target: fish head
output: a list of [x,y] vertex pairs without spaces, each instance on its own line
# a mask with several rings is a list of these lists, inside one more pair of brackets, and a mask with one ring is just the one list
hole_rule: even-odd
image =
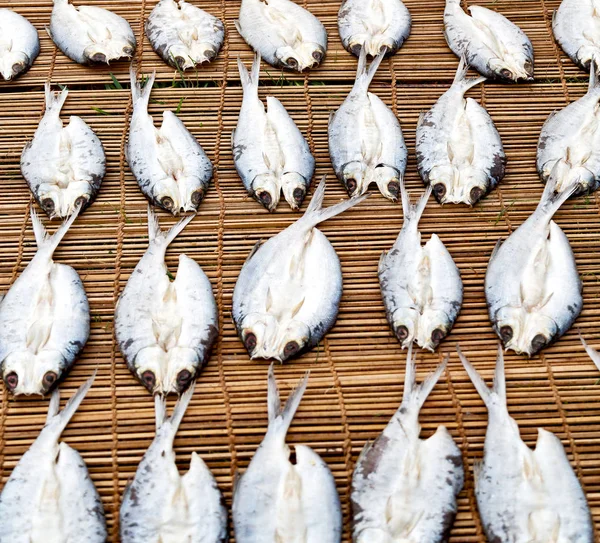
[[126,38],[113,35],[110,40],[94,42],[84,49],[83,56],[89,64],[109,64],[110,61],[122,59],[130,60],[133,56],[137,45]]
[[542,349],[551,343],[558,332],[558,327],[553,319],[538,311],[528,312],[524,308],[507,306],[500,309],[497,313],[495,321],[495,327],[505,349],[513,350],[518,354],[526,354],[531,357],[538,353]]
[[271,172],[268,173],[257,175],[252,184],[252,189],[255,197],[268,211],[273,212],[277,207],[280,197],[280,184],[277,176]]
[[455,176],[455,169],[449,165],[445,165],[443,166],[436,166],[429,172],[428,181],[432,188],[432,193],[439,204],[451,203],[450,197],[454,192]]
[[168,351],[168,362],[165,368],[167,373],[161,380],[162,390],[164,393],[175,392],[179,394],[183,393],[191,384],[196,376],[200,361],[197,353],[194,349],[182,347],[174,347]]
[[442,341],[448,334],[452,326],[452,321],[444,311],[429,309],[425,309],[419,320],[419,324],[416,336],[416,342],[422,348],[434,352]]
[[204,198],[206,190],[204,186],[195,178],[187,178],[182,184],[180,181],[179,192],[179,206],[180,204],[179,212],[197,212],[198,209]]
[[350,197],[361,196],[367,191],[370,181],[366,166],[362,161],[353,161],[344,165],[342,172],[342,181]]
[[92,188],[90,184],[84,181],[78,181],[74,182],[70,182],[65,188],[61,188],[57,185],[44,184],[40,185],[37,191],[36,196],[40,206],[47,214],[51,219],[56,218],[65,218],[71,216],[77,209],[84,210],[89,204],[92,197]]
[[278,346],[277,351],[277,355],[272,357],[284,362],[300,354],[308,345],[310,337],[310,330],[306,324],[297,320],[291,320],[285,327],[280,326],[276,341]]
[[59,351],[49,350],[43,350],[35,354],[30,351],[22,351],[10,353],[5,359],[2,366],[2,377],[7,388],[13,395],[28,395],[35,394],[44,395],[52,391],[58,383],[66,364],[64,358]]
[[394,202],[398,201],[400,194],[400,186],[401,174],[396,168],[381,164],[374,169],[373,175],[373,179],[376,183],[382,195]]
[[[208,42],[204,42],[194,41],[191,46],[190,56],[194,59],[195,63],[212,62],[216,57],[219,51],[218,47],[213,44]],[[195,65],[193,64],[187,67],[192,67]]]
[[534,76],[533,61],[525,55],[521,53],[510,54],[510,53],[501,58],[495,57],[488,62],[489,69],[502,79],[516,82],[523,81],[534,81]]
[[446,196],[446,201],[452,203],[464,203],[471,206],[475,205],[489,193],[491,186],[490,179],[485,171],[472,167],[465,167],[456,172],[455,182],[451,191]]
[[0,60],[0,72],[5,80],[10,80],[16,77],[30,67],[31,63],[29,56],[21,52],[15,51],[3,51]]
[[282,177],[282,185],[284,197],[293,210],[297,210],[301,206],[306,194],[307,188],[307,183],[305,178],[296,172],[285,172]]
[[400,307],[394,312],[392,322],[392,328],[394,333],[401,345],[403,349],[409,346],[415,339],[418,331],[419,313],[415,308],[405,307]]
[[155,184],[152,190],[152,203],[157,206],[174,215],[178,215],[185,206],[182,201],[178,185],[173,179],[168,179],[163,182]]
[[276,49],[275,56],[278,62],[278,67],[287,68],[299,72],[318,66],[325,56],[325,49],[319,44],[312,42],[303,42],[293,47],[288,45]]
[[260,314],[251,314],[244,321],[241,334],[242,340],[251,358],[273,359],[283,362],[299,354],[308,344],[310,332],[307,326],[303,322],[292,320],[283,325],[272,315]]

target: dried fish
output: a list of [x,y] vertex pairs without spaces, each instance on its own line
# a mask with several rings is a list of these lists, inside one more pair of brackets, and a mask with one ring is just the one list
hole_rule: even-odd
[[11,80],[23,74],[32,66],[40,51],[39,37],[36,28],[24,17],[12,10],[1,8],[0,13],[0,73],[5,80]]

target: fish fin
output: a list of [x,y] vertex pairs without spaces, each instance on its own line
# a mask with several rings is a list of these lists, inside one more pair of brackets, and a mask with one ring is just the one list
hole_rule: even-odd
[[171,415],[168,420],[172,428],[173,434],[174,436],[177,431],[193,396],[194,391],[195,387],[195,382],[192,382],[188,389],[181,395],[176,404]]
[[590,346],[588,344],[585,340],[579,331],[579,336],[582,343],[587,353],[596,366],[600,371],[600,353],[594,349]]
[[48,80],[45,84],[45,95],[46,109],[45,114],[51,111],[55,112],[58,117],[62,108],[66,100],[68,95],[68,90],[66,86],[59,92],[53,92],[51,89],[51,85]]
[[588,93],[600,85],[600,79],[599,81],[597,70],[598,70],[598,66],[595,59],[593,57],[590,64],[590,75],[588,89]]
[[236,469],[233,476],[232,489],[232,494],[235,495],[237,491],[238,485],[242,478],[242,475],[238,469]]
[[240,35],[244,35],[242,33],[241,26],[239,22],[240,21],[236,19],[235,21],[234,19],[234,25],[236,29]]
[[453,86],[458,86],[462,87],[464,93],[471,88],[482,82],[486,80],[486,77],[482,76],[475,78],[467,78],[466,76],[469,70],[469,66],[464,55],[463,55],[460,60],[455,77],[453,81]]
[[293,419],[307,386],[309,374],[308,371],[289,396],[282,410],[281,407],[278,386],[274,374],[274,364],[270,365],[268,377],[268,402],[269,424],[269,431],[286,434]]
[[404,217],[404,221],[414,221],[419,222],[431,194],[432,190],[431,184],[428,185],[424,194],[416,205],[412,205],[411,203],[409,194],[406,188],[404,179],[403,177],[399,179],[400,183],[401,198]]
[[502,347],[500,344],[498,347],[498,351],[493,388],[490,389],[486,384],[477,371],[466,358],[460,349],[458,344],[456,348],[462,363],[477,391],[489,410],[491,408],[494,396],[498,397],[506,408],[506,392],[504,368],[504,361]]
[[171,244],[173,241],[195,217],[195,214],[190,215],[183,218],[170,228],[168,231],[164,232],[160,229],[158,218],[151,206],[148,204],[148,229],[150,242],[157,240],[159,240],[164,243],[165,247]]
[[473,466],[474,481],[476,486],[482,469],[483,463],[481,460],[475,460]]
[[362,46],[359,58],[356,79],[354,87],[360,87],[366,90],[371,83],[387,51],[387,49],[379,53],[373,60],[370,66],[367,67],[367,55],[366,48]]
[[368,453],[372,447],[374,442],[368,441],[366,441],[364,446],[361,451],[357,460],[356,463],[357,467],[360,464],[363,459]]
[[368,194],[346,200],[324,209],[322,205],[324,197],[326,182],[326,175],[324,175],[314,193],[307,209],[304,215],[300,220],[309,223],[313,227],[320,223],[325,221],[351,208],[365,200],[368,196]]
[[250,73],[239,56],[237,59],[238,68],[241,82],[244,92],[250,91],[257,92],[258,90],[259,78],[260,74],[261,58],[259,53],[255,53],[252,66],[251,73]]
[[259,240],[253,247],[251,251],[247,257],[245,261],[246,264],[257,252],[260,248],[262,246],[263,242],[262,240]]
[[52,393],[49,404],[46,420],[47,425],[51,420],[54,417],[59,413],[60,407],[60,391],[57,386]]
[[143,101],[146,109],[147,109],[152,88],[155,80],[156,72],[152,72],[143,88],[141,86],[141,82],[138,82],[136,72],[132,63],[130,69],[130,81],[134,108],[138,102]]
[[55,232],[53,235],[49,236],[39,217],[33,208],[31,208],[31,216],[33,229],[38,249],[48,249],[52,255],[79,214],[81,208],[79,205],[69,218],[67,218]]
[[489,262],[492,262],[503,242],[503,240],[501,239],[499,239],[494,247],[494,248],[490,257]]
[[567,189],[559,193],[555,192],[558,182],[558,178],[556,174],[560,161],[557,161],[552,169],[547,181],[537,209],[542,209],[551,216],[555,214],[562,205],[578,188],[578,184],[575,182]]
[[415,381],[415,373],[416,351],[413,356],[413,348],[411,343],[408,348],[406,364],[406,370],[402,403],[400,408],[409,406],[419,411],[439,379],[440,375],[445,369],[448,359],[447,355],[442,363],[437,367],[435,371],[429,374],[419,386]]
[[[68,401],[63,410],[49,418],[47,422],[46,427],[52,426],[58,438],[73,416],[91,387],[97,374],[97,370],[95,370],[90,378],[83,384],[79,388],[75,393]],[[56,409],[60,398],[59,394],[54,400],[54,394],[49,407],[49,415],[51,409]]]
[[380,274],[383,270],[385,266],[385,260],[387,256],[387,251],[383,251],[381,255],[379,260],[378,267],[378,271]]
[[417,125],[417,129],[419,128],[422,123],[424,118],[426,114],[426,112],[422,111],[420,111],[418,120]]

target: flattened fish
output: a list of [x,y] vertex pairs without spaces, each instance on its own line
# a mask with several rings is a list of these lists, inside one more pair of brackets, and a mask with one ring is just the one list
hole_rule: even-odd
[[267,97],[267,111],[258,96],[258,89],[260,69],[260,56],[256,54],[251,75],[238,57],[238,64],[244,95],[237,126],[232,137],[234,163],[247,191],[270,211],[274,211],[278,204],[282,189],[286,200],[293,209],[297,210],[303,201],[314,174],[315,162],[306,140],[279,100],[271,95]]
[[480,376],[458,348],[458,353],[465,368],[487,408],[489,418],[485,441],[483,462],[475,464],[475,491],[479,512],[488,541],[523,543],[593,543],[592,519],[585,495],[559,439],[549,431],[539,428],[536,446],[533,451],[521,440],[518,425],[508,412],[502,347],[499,347],[493,388],[489,389]]
[[236,541],[240,543],[308,542],[315,543],[337,543],[341,542],[342,513],[334,479],[326,463],[307,445],[295,445],[296,463],[290,462],[290,450],[285,441],[286,435],[306,388],[308,376],[304,378],[290,395],[282,410],[280,402],[279,392],[272,364],[269,369],[268,386],[268,415],[269,423],[267,432],[244,474],[239,478],[234,489],[232,512]]
[[486,78],[471,79],[466,77],[468,66],[462,58],[452,85],[428,112],[421,116],[417,127],[416,138],[417,166],[421,177],[426,185],[432,186],[434,196],[439,203],[464,203],[472,206],[487,195],[504,177],[506,165],[506,157],[501,140],[493,121],[485,109],[474,100],[464,96],[467,91]]
[[129,166],[146,198],[153,204],[175,215],[189,211],[196,212],[206,193],[213,173],[213,167],[201,146],[179,118],[172,112],[168,110],[163,111],[163,119],[160,129],[155,128],[153,117],[148,113],[148,105],[155,78],[154,72],[142,88],[132,67],[130,74],[134,110],[131,119],[126,154]]
[[541,200],[533,214],[503,242],[499,241],[490,259],[485,280],[485,291],[490,319],[505,348],[531,356],[558,339],[569,329],[582,310],[582,288],[573,253],[568,240],[561,228],[551,218],[576,189],[576,185],[555,195],[556,179],[553,171],[546,185]]
[[94,6],[82,6],[76,7],[70,4],[68,0],[55,0],[48,32],[56,45],[67,57],[80,64],[108,64],[112,61],[123,59],[128,60],[132,58],[136,48],[136,39],[128,22],[122,17],[106,9]]
[[338,29],[344,48],[355,55],[360,56],[361,49],[365,48],[368,55],[374,57],[383,51],[388,55],[396,53],[409,36],[411,28],[411,14],[401,0],[343,0],[338,15]]
[[252,48],[259,53],[264,61],[277,68],[285,68],[299,72],[318,66],[324,58],[327,47],[327,34],[324,26],[312,13],[290,0],[242,0],[239,17],[235,24],[239,33]]
[[121,351],[130,370],[151,393],[166,394],[172,392],[181,393],[187,389],[208,361],[212,346],[217,336],[218,317],[216,304],[210,282],[198,264],[184,254],[180,254],[177,274],[174,279],[165,264],[166,248],[195,216],[190,216],[183,219],[166,232],[161,232],[157,217],[149,206],[148,218],[149,246],[128,281],[120,297],[115,310],[115,333]]
[[444,370],[448,358],[418,386],[415,381],[415,368],[416,356],[412,357],[412,346],[408,347],[404,391],[401,405],[386,427],[373,443],[367,442],[356,464],[352,481],[353,543],[425,543],[440,543],[447,540],[457,511],[457,497],[463,487],[464,477],[462,454],[444,425],[439,426],[434,434],[426,440],[420,440],[419,411]]
[[19,461],[13,470],[0,495],[0,542],[8,543],[105,543],[107,534],[102,503],[81,455],[67,444],[58,440],[94,381],[93,375],[69,400],[63,410],[59,412],[60,396],[58,389],[54,390],[49,405],[46,424],[35,441]]
[[11,80],[23,74],[32,66],[40,51],[39,37],[36,29],[26,18],[11,10],[2,8],[0,12],[0,75],[6,80]]
[[590,71],[591,63],[595,61],[596,71],[600,65],[600,0],[563,0],[558,9],[554,12],[552,29],[556,40],[563,50],[571,59],[577,65],[584,70]]
[[588,92],[581,98],[571,103],[563,109],[551,114],[545,122],[540,135],[537,152],[537,169],[542,180],[546,183],[553,169],[557,178],[555,191],[569,190],[573,184],[577,185],[574,195],[588,194],[600,188],[600,87],[596,69],[592,69],[590,75]]
[[337,111],[330,117],[329,128],[329,151],[332,164],[337,177],[342,182],[350,196],[358,196],[364,194],[372,183],[376,183],[381,193],[390,200],[395,201],[399,198],[400,183],[405,171],[407,160],[407,151],[400,124],[394,113],[379,97],[367,90],[385,54],[381,52],[373,61],[368,70],[366,49],[362,49],[359,59],[356,80],[352,90]]
[[126,488],[120,510],[121,543],[224,543],[228,540],[227,525],[227,513],[222,495],[210,470],[196,452],[192,452],[190,467],[187,473],[181,476],[175,462],[174,439],[193,394],[193,383],[178,401],[170,418],[166,418],[166,398],[159,395],[155,396],[156,422],[156,436],[139,464],[134,479]]
[[162,57],[166,63],[179,70],[185,70],[215,59],[223,43],[225,31],[223,23],[216,17],[184,0],[160,0],[149,15],[146,24],[146,34],[155,52]]
[[449,334],[458,316],[462,304],[463,288],[460,273],[447,249],[437,235],[433,234],[425,245],[421,247],[421,235],[418,229],[418,224],[431,193],[429,187],[417,205],[411,205],[409,196],[402,180],[401,187],[404,223],[391,251],[382,254],[379,264],[379,278],[382,297],[388,321],[403,348],[409,347],[414,342],[423,348],[433,352],[444,338]]
[[469,6],[470,17],[463,11],[460,0],[446,0],[444,19],[445,37],[450,48],[460,58],[465,57],[468,64],[486,77],[506,81],[532,81],[534,77],[534,53],[532,44],[526,34],[516,25],[499,13],[480,6]]
[[289,227],[253,250],[247,259],[237,280],[233,295],[233,318],[239,335],[251,358],[275,359],[283,362],[316,346],[334,324],[337,317],[342,291],[342,277],[339,259],[329,240],[315,227],[320,223],[339,214],[363,201],[365,197],[343,201],[326,209],[322,209],[325,187],[325,176],[315,192],[304,215]]
[[51,91],[50,85],[47,81],[45,89],[46,110],[32,140],[24,147],[21,157],[21,172],[39,205],[50,218],[65,218],[70,216],[78,209],[82,210],[88,207],[96,198],[106,171],[106,161],[102,143],[92,129],[79,116],[71,116],[66,128],[59,115],[68,95],[68,89],[64,88],[59,93]]
[[31,212],[33,228],[38,249],[32,260],[11,287],[0,303],[0,369],[7,389],[14,394],[45,394],[51,391],[72,366],[89,338],[90,316],[88,300],[80,277],[72,267],[53,262],[53,253],[77,216],[77,210],[57,230],[54,235],[48,236],[44,227],[32,208]]

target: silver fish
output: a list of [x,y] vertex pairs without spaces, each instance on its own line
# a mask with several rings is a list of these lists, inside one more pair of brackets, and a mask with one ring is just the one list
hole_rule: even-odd
[[385,53],[389,55],[397,52],[409,36],[411,28],[411,15],[402,0],[343,0],[338,15],[338,29],[344,48],[359,57],[361,49],[365,48],[368,55],[374,57],[385,50]]
[[228,540],[227,523],[227,513],[222,495],[210,470],[196,452],[192,452],[189,471],[181,477],[175,462],[174,439],[193,394],[193,383],[177,402],[170,419],[166,417],[166,397],[155,395],[156,427],[156,436],[139,464],[134,479],[126,488],[120,510],[120,531],[122,543],[224,543]]
[[163,59],[166,63],[179,70],[185,70],[215,59],[223,43],[225,31],[223,23],[216,17],[184,0],[160,0],[149,15],[146,24],[146,34],[153,48]]
[[13,470],[0,495],[0,543],[105,543],[107,535],[102,503],[81,455],[67,444],[59,441],[61,434],[71,419],[93,383],[95,374],[75,393],[59,413],[60,395],[58,389],[53,392],[48,409],[46,424],[35,441],[19,461]]
[[89,206],[96,198],[106,171],[106,161],[102,143],[92,129],[79,116],[71,116],[66,128],[59,115],[68,95],[68,89],[64,88],[61,92],[52,92],[48,81],[45,86],[46,110],[32,140],[24,147],[21,157],[21,172],[40,207],[52,218],[67,218],[77,209],[83,210]]
[[274,211],[278,204],[282,189],[286,200],[295,211],[299,208],[304,199],[314,174],[315,162],[307,142],[279,100],[271,95],[267,97],[267,111],[258,96],[258,90],[260,67],[260,56],[256,54],[251,75],[238,57],[238,64],[244,95],[237,126],[232,136],[234,163],[247,191],[270,211]]
[[210,282],[198,264],[184,254],[180,254],[176,279],[171,275],[164,261],[167,247],[194,217],[190,216],[183,219],[166,232],[162,232],[156,216],[149,206],[148,218],[149,246],[126,284],[115,309],[115,334],[121,351],[130,370],[151,393],[167,394],[171,392],[181,393],[187,389],[208,361],[212,346],[217,336],[218,317],[216,304]]
[[464,203],[468,205],[474,205],[496,187],[504,177],[506,165],[506,157],[500,137],[492,120],[486,110],[473,99],[464,96],[467,91],[486,78],[471,79],[466,77],[468,67],[462,59],[453,83],[450,88],[419,121],[416,134],[416,144],[417,166],[421,177],[426,185],[432,186],[434,196],[439,203]]
[[38,249],[32,260],[10,288],[0,303],[0,367],[7,389],[14,394],[45,394],[54,388],[60,379],[69,371],[88,339],[90,330],[90,316],[88,300],[80,277],[72,267],[54,262],[52,257],[55,250],[78,214],[77,210],[57,230],[52,236],[48,236],[42,223],[32,208],[31,213],[33,228]]
[[264,61],[278,68],[285,68],[299,72],[318,66],[324,58],[327,47],[327,34],[324,26],[312,13],[290,0],[242,0],[238,19],[235,23],[239,33],[252,48],[259,53]]
[[444,338],[449,334],[458,316],[463,301],[463,287],[459,271],[447,249],[437,235],[433,234],[425,245],[421,247],[421,234],[418,229],[418,224],[431,193],[429,187],[417,205],[411,205],[409,196],[402,181],[401,189],[404,223],[392,249],[381,256],[379,264],[379,278],[381,291],[388,321],[403,348],[409,347],[414,342],[423,348],[433,352]]
[[208,189],[213,172],[213,167],[204,150],[178,117],[172,112],[168,110],[163,111],[163,120],[160,129],[156,129],[153,118],[148,112],[149,100],[156,74],[151,75],[142,90],[132,67],[130,74],[134,110],[131,118],[126,153],[128,164],[143,193],[151,203],[175,215],[189,211],[196,212]]
[[552,219],[553,215],[578,186],[574,184],[571,189],[555,195],[556,177],[551,175],[546,185],[539,205],[531,216],[503,242],[499,241],[490,259],[485,280],[485,291],[490,319],[505,348],[521,354],[532,356],[559,338],[570,328],[582,309],[582,286],[571,247],[565,234]]
[[439,426],[434,434],[426,440],[420,440],[419,412],[446,366],[447,359],[418,386],[415,381],[415,368],[416,356],[412,357],[412,347],[409,345],[402,403],[390,422],[373,443],[367,442],[358,460],[353,474],[351,500],[354,520],[353,525],[353,543],[438,543],[446,541],[457,511],[457,497],[463,487],[464,473],[461,453],[445,426]]
[[261,358],[272,358],[283,362],[317,345],[333,325],[337,317],[342,291],[342,275],[339,259],[329,240],[315,227],[320,223],[339,214],[363,201],[365,197],[343,201],[326,209],[322,208],[326,178],[322,179],[304,215],[289,227],[262,245],[258,244],[247,258],[236,283],[233,295],[233,318],[239,335],[252,359]]
[[330,116],[329,129],[329,151],[332,164],[337,177],[342,182],[350,196],[364,195],[372,182],[376,183],[381,193],[390,200],[395,201],[399,198],[400,183],[405,171],[407,160],[407,151],[400,124],[392,110],[388,108],[380,98],[367,90],[385,54],[379,53],[367,70],[367,49],[363,49],[359,58],[357,74],[353,88],[338,110]]
[[308,542],[321,543],[337,543],[341,542],[342,516],[340,502],[334,479],[326,463],[307,445],[295,445],[296,463],[290,462],[290,449],[284,440],[306,388],[308,374],[291,393],[283,409],[280,404],[279,391],[271,363],[268,378],[268,415],[269,423],[267,432],[244,474],[239,478],[234,488],[232,512],[236,541],[240,543]]
[[525,33],[516,25],[499,13],[480,6],[469,6],[470,17],[463,11],[460,0],[447,0],[444,16],[444,25],[446,41],[451,49],[459,58],[465,57],[468,64],[486,77],[506,81],[532,81],[534,77],[534,52],[531,42]]
[[577,65],[584,70],[590,71],[591,62],[595,61],[596,71],[600,65],[600,0],[563,0],[558,9],[554,12],[552,24],[553,32],[556,40],[563,50],[571,59]]
[[545,122],[540,135],[537,152],[537,170],[542,179],[545,183],[554,169],[557,178],[556,192],[570,189],[574,183],[577,187],[574,195],[588,194],[600,188],[600,86],[595,69],[591,70],[588,92],[581,98],[559,111],[552,113]]
[[459,349],[459,356],[470,378],[486,406],[489,418],[485,441],[483,463],[475,463],[475,493],[483,527],[489,541],[520,543],[593,543],[592,521],[585,495],[569,461],[560,440],[550,432],[538,427],[538,440],[533,451],[522,441],[517,423],[508,413],[502,348],[499,346],[493,387],[489,389],[483,380]]
[[84,6],[75,7],[66,0],[54,0],[54,5],[51,17],[48,33],[56,45],[67,57],[80,64],[108,64],[112,61],[132,58],[136,48],[136,40],[133,32],[128,22],[122,17],[106,9],[94,6]]
[[0,73],[5,80],[11,80],[23,74],[32,66],[40,51],[39,37],[36,29],[26,18],[11,10],[2,8],[0,12]]

